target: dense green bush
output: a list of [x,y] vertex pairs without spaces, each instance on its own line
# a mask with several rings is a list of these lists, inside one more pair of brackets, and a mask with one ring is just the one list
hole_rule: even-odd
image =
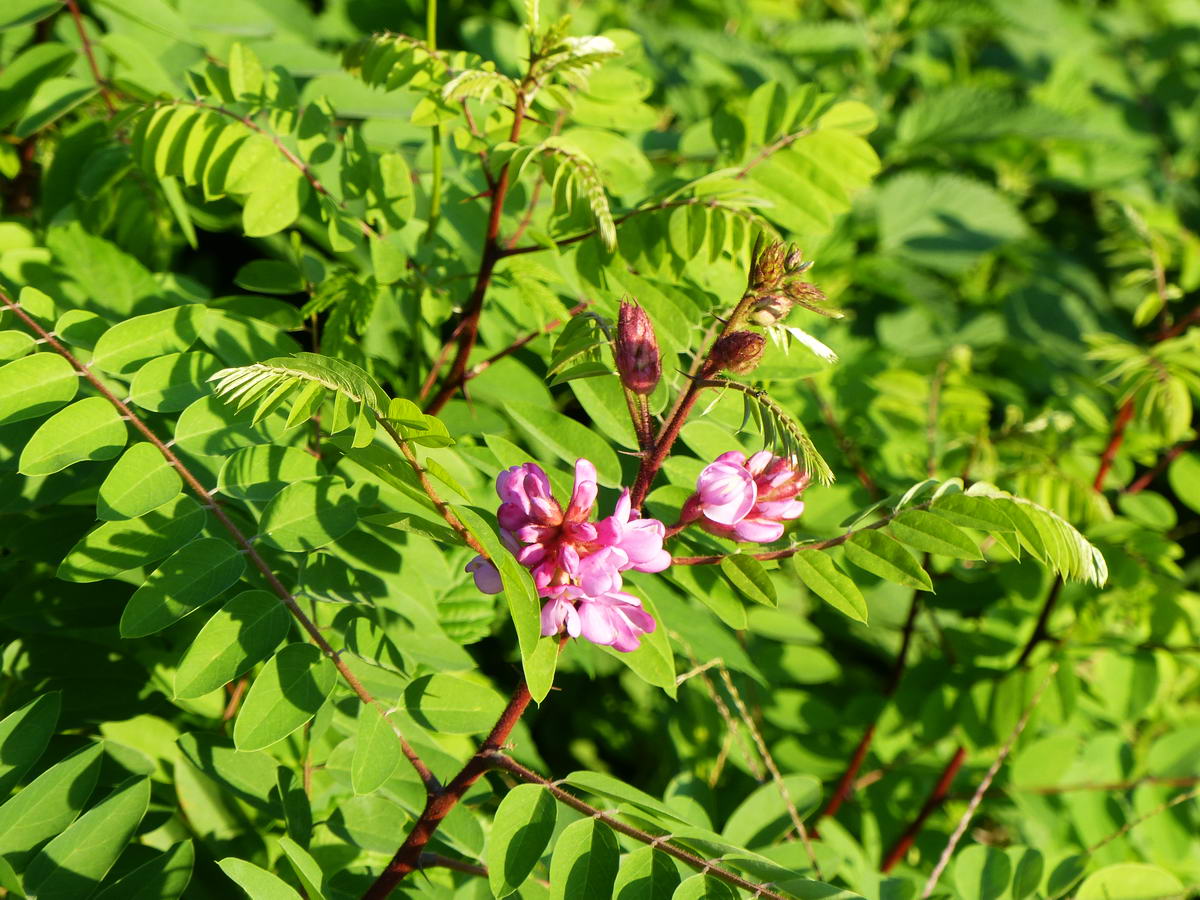
[[[1200,892],[1200,569],[1191,557],[1200,506],[1193,398],[1200,395],[1200,14],[1186,2],[830,2],[798,13],[791,3],[483,4],[423,9],[383,0],[7,0],[0,11],[0,897],[1179,898]],[[544,569],[518,542],[570,545]],[[549,487],[564,511],[549,503],[496,511]]]

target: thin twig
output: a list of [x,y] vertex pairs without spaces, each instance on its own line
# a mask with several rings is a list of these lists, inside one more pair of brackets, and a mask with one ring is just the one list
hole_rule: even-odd
[[1013,668],[1019,668],[1025,664],[1035,648],[1040,642],[1048,638],[1048,621],[1055,607],[1064,582],[1061,576],[1056,576],[1041,609],[1033,631],[1030,636],[1016,662]]
[[1153,467],[1141,475],[1123,491],[1127,494],[1137,494],[1151,485],[1170,465],[1176,458],[1192,446],[1196,441],[1190,440],[1175,445],[1166,451]]
[[775,153],[813,132],[813,128],[809,127],[785,136],[766,146],[733,177],[739,180],[745,178],[751,170],[763,162]]
[[87,33],[77,0],[65,0],[81,41],[82,47],[90,69],[106,107],[110,119],[116,113],[116,109],[109,86],[100,71],[95,55],[91,40]]
[[770,775],[783,800],[792,823],[800,837],[817,879],[823,878],[817,857],[808,831],[797,809],[781,773],[759,729],[754,721],[734,684],[727,668],[721,665],[719,672],[725,687],[733,700],[743,722],[749,732]]
[[1056,661],[1049,668],[1046,675],[1032,697],[1019,720],[1007,739],[973,795],[966,810],[959,820],[925,885],[921,895],[921,900],[929,897],[933,892],[952,855],[991,784],[1024,729],[1047,687],[1060,666]]
[[1118,830],[1087,848],[1087,853],[1092,854],[1114,840],[1118,839],[1145,821],[1158,815],[1175,806],[1193,799],[1200,798],[1200,785],[1163,803],[1144,814],[1126,823]]
[[[0,290],[0,299],[22,322],[87,380],[98,393],[111,403],[131,426],[152,444],[229,534],[314,643],[333,664],[345,682],[363,703],[385,710],[384,706],[373,697],[325,638],[318,627],[301,608],[292,594],[278,578],[250,541],[215,500],[213,496],[179,458],[145,423],[129,406],[117,397],[57,339],[43,328],[4,292]],[[393,727],[403,753],[429,789],[441,787],[436,777],[405,738]]]

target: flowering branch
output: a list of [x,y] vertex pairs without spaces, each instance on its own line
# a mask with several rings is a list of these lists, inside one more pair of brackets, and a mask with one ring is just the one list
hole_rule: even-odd
[[[54,336],[43,328],[4,292],[0,290],[0,301],[33,332],[53,350],[61,356],[105,398],[137,432],[153,445],[233,539],[312,641],[333,664],[345,682],[363,703],[374,707],[387,719],[388,707],[374,698],[325,638],[318,627],[303,611],[292,593],[285,587],[253,545],[216,501],[213,496],[170,448],[137,415],[130,407],[116,396]],[[437,778],[399,731],[393,726],[402,751],[429,791],[441,788]]]

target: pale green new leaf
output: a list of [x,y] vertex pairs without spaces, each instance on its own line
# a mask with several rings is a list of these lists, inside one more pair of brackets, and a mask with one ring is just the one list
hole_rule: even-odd
[[53,415],[38,428],[26,444],[21,454],[18,467],[21,474],[32,476],[52,474],[81,461],[110,459],[118,455],[124,447],[128,437],[125,423],[115,407],[104,397],[90,397],[75,402]]

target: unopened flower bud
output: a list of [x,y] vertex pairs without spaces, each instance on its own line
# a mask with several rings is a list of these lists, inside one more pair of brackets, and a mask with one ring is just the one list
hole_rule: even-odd
[[792,245],[791,249],[785,261],[785,269],[790,273],[801,268],[803,261],[802,251],[796,245]]
[[746,331],[738,331],[723,337],[714,345],[711,356],[712,360],[722,369],[726,369],[738,374],[744,374],[753,370],[758,364],[764,352],[766,341],[762,334]]
[[752,288],[758,291],[775,289],[785,272],[785,248],[781,242],[772,242],[765,247],[755,260],[752,276]]
[[644,309],[635,303],[621,302],[615,346],[615,354],[617,369],[623,385],[634,393],[645,395],[651,394],[661,378],[661,365],[659,349],[650,319]]
[[774,325],[787,316],[794,304],[790,298],[781,294],[768,294],[762,296],[752,307],[749,315],[752,322],[760,326],[767,327]]

